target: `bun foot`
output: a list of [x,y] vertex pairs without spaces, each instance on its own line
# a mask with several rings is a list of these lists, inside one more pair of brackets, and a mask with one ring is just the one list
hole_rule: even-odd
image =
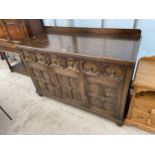
[[122,125],[123,127],[124,122],[122,121],[118,121],[120,122],[116,122],[117,125],[121,127]]
[[42,97],[43,96],[45,96],[40,92],[36,91],[38,95]]

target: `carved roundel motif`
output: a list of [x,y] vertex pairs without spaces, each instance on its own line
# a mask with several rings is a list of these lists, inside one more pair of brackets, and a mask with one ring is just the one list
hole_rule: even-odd
[[73,58],[68,58],[67,61],[67,68],[70,69],[79,70],[79,66],[78,61]]
[[117,93],[118,92],[114,89],[116,88],[105,88],[104,91],[104,95],[108,97],[112,97],[113,98],[117,96],[116,92]]
[[99,69],[97,64],[93,62],[85,62],[83,65],[84,70],[89,73],[99,73]]
[[46,59],[45,54],[43,54],[37,53],[36,58],[38,63],[45,64],[46,64]]
[[51,55],[49,59],[49,64],[52,66],[61,67],[62,65],[62,61],[61,57],[55,55]]
[[25,61],[31,62],[35,62],[36,58],[35,54],[31,52],[23,51],[23,56]]
[[111,65],[106,67],[105,66],[104,73],[105,75],[113,77],[117,77],[117,78],[122,76],[123,72],[121,68],[119,66]]

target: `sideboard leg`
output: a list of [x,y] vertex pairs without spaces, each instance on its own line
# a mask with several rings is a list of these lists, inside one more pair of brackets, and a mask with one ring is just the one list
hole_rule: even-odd
[[0,53],[1,59],[4,60],[4,57],[1,51]]
[[124,122],[123,121],[120,121],[116,122],[117,125],[121,127],[122,125],[123,127]]
[[13,70],[12,66],[11,66],[9,61],[4,52],[2,52],[3,58],[5,59],[8,66],[11,72],[13,72]]
[[36,91],[38,95],[42,97],[43,96],[45,96],[40,92]]
[[9,119],[12,120],[12,118],[0,105],[0,108]]

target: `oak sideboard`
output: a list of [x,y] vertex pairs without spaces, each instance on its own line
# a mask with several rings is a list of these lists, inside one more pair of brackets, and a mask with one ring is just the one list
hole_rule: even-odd
[[14,52],[19,54],[26,69],[27,74],[30,76],[36,88],[37,93],[42,96],[50,97],[68,104],[74,105],[85,110],[92,112],[114,121],[119,125],[122,125],[125,117],[127,105],[127,100],[134,67],[136,61],[141,35],[141,31],[137,29],[102,29],[90,28],[46,27],[43,31],[34,37],[29,38],[19,42],[0,41],[0,51],[7,52]]

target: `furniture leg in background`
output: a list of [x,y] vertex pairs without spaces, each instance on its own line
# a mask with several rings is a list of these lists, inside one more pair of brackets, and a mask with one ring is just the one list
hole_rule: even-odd
[[4,60],[4,57],[2,53],[0,52],[1,59]]
[[12,120],[11,116],[0,106],[0,109],[3,111],[1,112],[5,112],[4,113],[10,120]]
[[11,65],[9,61],[4,52],[1,52],[1,56],[5,59],[8,66],[11,72],[13,72],[12,66]]

